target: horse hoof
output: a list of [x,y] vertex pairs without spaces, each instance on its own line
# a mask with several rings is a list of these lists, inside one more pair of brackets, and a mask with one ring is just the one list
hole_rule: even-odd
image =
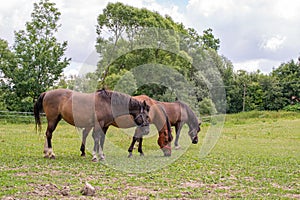
[[93,158],[92,161],[93,162],[98,162],[98,159],[97,158]]
[[143,157],[144,155],[144,153],[140,153],[140,156]]
[[49,155],[43,155],[45,156],[43,157],[48,159],[49,157]]
[[85,154],[81,154],[81,157],[85,157],[87,155]]
[[51,155],[49,158],[51,159],[55,159],[56,158],[55,155]]
[[175,150],[177,150],[181,149],[181,146],[177,145],[179,146],[175,146]]
[[133,156],[131,152],[128,156],[128,158],[131,158]]
[[100,161],[105,161],[105,157],[103,156],[101,156],[100,159]]

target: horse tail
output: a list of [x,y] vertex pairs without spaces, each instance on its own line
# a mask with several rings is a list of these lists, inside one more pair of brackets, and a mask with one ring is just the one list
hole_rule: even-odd
[[47,92],[45,92],[41,94],[38,98],[34,105],[34,114],[35,120],[36,130],[39,129],[37,130],[41,131],[41,123],[40,112],[44,111],[43,110],[43,100],[46,93]]

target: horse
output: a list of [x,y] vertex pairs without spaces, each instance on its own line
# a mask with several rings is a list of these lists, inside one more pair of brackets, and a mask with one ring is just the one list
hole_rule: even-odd
[[[297,103],[300,103],[300,98],[294,95],[294,96],[291,97],[291,105],[293,105]],[[299,56],[299,58],[300,58],[300,57]]]
[[[149,117],[149,122],[155,125],[159,133],[159,137],[157,142],[164,154],[164,156],[171,156],[171,142],[173,139],[171,125],[169,119],[169,118],[164,107],[158,104],[152,99],[146,95],[141,95],[139,96],[134,96],[133,98],[138,100],[140,101],[144,101],[150,106]],[[131,157],[135,142],[138,141],[141,145],[143,140],[142,136],[146,134],[148,134],[145,129],[145,131],[144,131],[139,128],[137,130],[136,128],[130,147],[128,148],[129,156],[127,157]],[[142,150],[142,146],[140,145],[139,144],[138,151],[142,157],[144,154]],[[165,119],[164,124],[160,123],[162,122],[162,116],[164,116],[166,120]]]
[[[137,100],[140,102],[146,102],[146,104],[150,106],[149,113],[148,112],[149,119],[149,123],[155,125],[158,131],[159,136],[157,142],[163,152],[164,156],[171,156],[171,143],[173,139],[171,125],[165,110],[161,105],[156,105],[152,98],[146,98],[142,101],[139,96],[133,96],[133,99]],[[134,127],[134,123],[130,119],[128,115],[124,115],[117,118],[115,120],[111,125],[120,128],[127,128]],[[144,135],[149,133],[149,129],[146,129],[142,127],[137,127],[138,133],[136,132],[132,139],[132,143],[138,141],[136,140],[143,139],[138,135],[140,134]],[[82,144],[80,149],[82,153],[81,152],[81,156],[85,156],[85,147],[86,139],[91,129],[87,129],[83,131]],[[128,158],[132,157],[133,143],[132,148],[127,149],[129,153]],[[140,155],[142,156],[144,155],[141,148],[139,148]]]
[[[175,126],[176,136],[174,143],[175,147],[175,149],[180,149],[180,145],[178,143],[179,138],[181,130],[184,124],[186,124],[190,127],[188,133],[191,139],[193,144],[197,144],[198,142],[198,134],[201,130],[200,126],[201,124],[201,120],[199,123],[196,116],[189,106],[183,102],[182,101],[168,102],[162,102],[154,100],[151,101],[155,103],[156,104],[161,105],[164,109],[165,110],[171,125],[171,126]],[[132,140],[131,146],[128,148],[132,150],[136,141],[140,141],[139,142],[138,148],[140,153],[143,152],[142,149],[142,138],[144,134],[140,128],[136,128],[134,137],[132,138],[138,137],[141,139],[137,140]],[[140,100],[146,100],[151,97],[147,97],[146,95],[142,95],[137,98]],[[138,96],[134,96],[135,99]]]
[[149,119],[148,114],[150,107],[145,102],[140,102],[128,95],[118,92],[103,89],[92,93],[82,93],[66,89],[56,89],[50,91],[44,92],[40,95],[34,105],[34,113],[36,128],[41,129],[41,123],[40,114],[43,110],[47,120],[46,139],[44,147],[44,157],[54,159],[55,155],[52,149],[51,138],[52,140],[52,134],[60,120],[63,119],[69,124],[79,128],[89,129],[93,129],[94,148],[93,151],[93,161],[97,161],[97,155],[99,155],[100,159],[104,159],[103,149],[105,134],[109,126],[113,123],[115,118],[125,115],[131,116],[135,124],[142,128],[149,129]]

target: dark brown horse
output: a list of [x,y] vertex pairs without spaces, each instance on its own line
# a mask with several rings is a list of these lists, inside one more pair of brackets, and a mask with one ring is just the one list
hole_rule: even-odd
[[[180,147],[178,143],[179,138],[180,134],[182,128],[185,123],[189,126],[189,131],[188,133],[191,139],[193,144],[197,144],[198,142],[198,133],[199,133],[201,129],[200,128],[201,122],[198,122],[198,120],[196,116],[189,106],[181,101],[169,102],[163,102],[152,100],[155,104],[160,105],[163,107],[166,112],[167,115],[170,122],[171,126],[175,126],[176,135],[175,142],[175,149],[179,149]],[[139,141],[139,145],[138,148],[140,153],[142,154],[142,138],[143,134],[141,129],[137,128],[135,132],[135,134],[133,138],[138,137],[136,136],[140,137]],[[140,101],[145,100],[147,101],[148,97],[144,95],[142,95],[139,99]],[[132,149],[134,145],[136,140],[132,140],[132,145],[128,148]]]
[[[146,102],[146,104],[150,106],[149,115],[148,113],[149,118],[149,122],[155,125],[158,131],[159,137],[157,141],[165,156],[171,156],[171,142],[173,138],[171,132],[172,132],[170,123],[167,115],[164,109],[161,105],[157,105],[154,100],[145,95],[132,97],[140,102]],[[125,115],[115,119],[115,120],[112,124],[113,126],[121,128],[129,128],[135,126],[129,115]],[[134,143],[138,140],[143,138],[138,135],[149,134],[149,130],[142,127],[138,127],[138,134],[136,130],[135,135],[132,140],[132,143]],[[80,149],[82,153],[81,155],[85,157],[85,145],[87,136],[91,129],[87,129],[83,131],[82,144]],[[128,149],[130,158],[132,155],[133,145],[131,145],[132,147]],[[144,155],[142,149],[138,149],[141,155]]]
[[52,134],[60,120],[63,119],[70,124],[74,126],[86,129],[93,129],[94,148],[93,151],[93,160],[97,161],[97,153],[101,159],[105,159],[102,151],[104,142],[105,134],[109,126],[113,124],[116,118],[125,115],[129,115],[133,120],[135,125],[143,127],[149,128],[148,114],[149,108],[145,101],[142,103],[132,98],[128,95],[122,93],[106,90],[100,90],[94,93],[89,93],[89,94],[77,92],[66,89],[57,89],[51,91],[45,92],[40,95],[34,106],[34,112],[36,124],[41,130],[40,112],[44,111],[45,112],[48,124],[46,132],[46,140],[44,150],[45,157],[55,158],[55,154],[53,153],[51,141],[52,137]]

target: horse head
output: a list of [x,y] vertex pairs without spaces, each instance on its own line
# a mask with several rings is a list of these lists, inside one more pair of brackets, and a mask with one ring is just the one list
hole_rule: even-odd
[[191,126],[190,129],[188,133],[188,135],[189,135],[191,139],[193,144],[197,144],[198,142],[198,133],[199,133],[201,129],[200,126],[202,122],[201,121],[196,124],[198,125],[194,125],[191,129]]
[[164,156],[171,156],[171,143],[173,138],[172,135],[169,130],[165,130],[160,132],[159,133],[159,137],[157,142],[164,154]]
[[[142,103],[136,100],[131,98],[131,102],[135,102],[136,105],[134,106],[130,106],[130,108],[134,108],[130,110],[130,114],[134,117],[134,122],[140,127],[148,128],[149,130],[149,124],[150,124],[149,120],[149,116],[148,114],[150,109],[149,104],[148,106],[144,100]],[[144,132],[148,131],[143,129],[142,128],[143,132]]]

